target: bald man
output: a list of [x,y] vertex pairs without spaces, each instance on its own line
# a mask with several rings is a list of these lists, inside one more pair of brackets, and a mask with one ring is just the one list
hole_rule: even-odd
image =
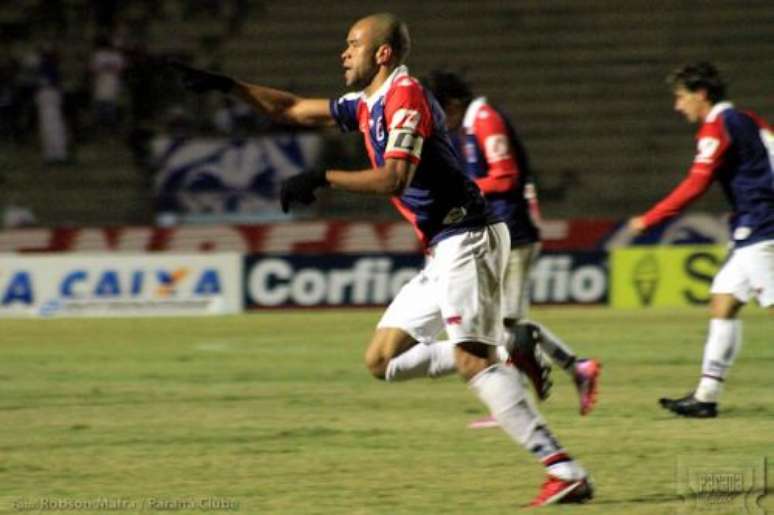
[[[592,487],[585,470],[569,456],[554,437],[522,387],[517,369],[497,362],[495,349],[499,344],[517,348],[516,334],[503,326],[501,308],[501,287],[511,241],[506,225],[491,213],[477,186],[460,169],[446,130],[443,111],[435,100],[408,71],[404,63],[411,49],[408,27],[392,14],[375,14],[358,20],[349,30],[341,60],[346,86],[357,91],[332,99],[312,99],[179,65],[184,85],[196,92],[216,90],[236,94],[275,120],[302,126],[338,126],[345,131],[361,131],[372,167],[359,171],[325,170],[304,172],[283,182],[280,193],[282,208],[287,211],[297,204],[312,204],[317,189],[328,188],[386,196],[413,226],[428,256],[424,269],[401,289],[381,318],[365,354],[366,368],[379,380],[398,381],[419,377],[435,377],[457,371],[493,414],[506,433],[544,463],[548,477],[532,506],[585,501],[592,497]],[[453,352],[438,352],[437,336],[444,329]],[[411,351],[417,357],[396,363],[395,358]]]

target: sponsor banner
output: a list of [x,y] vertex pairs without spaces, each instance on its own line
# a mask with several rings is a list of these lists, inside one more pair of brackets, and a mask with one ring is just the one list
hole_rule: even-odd
[[0,317],[73,316],[146,316],[169,315],[208,315],[234,313],[242,311],[241,266],[241,255],[227,254],[159,256],[145,255],[82,255],[0,256]]
[[530,279],[531,283],[530,288],[532,304],[599,304],[608,302],[608,282],[607,253],[599,251],[597,252],[577,252],[569,253],[545,252],[538,259],[531,272]]
[[[421,254],[381,254],[375,255],[325,254],[321,255],[303,255],[247,256],[245,263],[245,307],[250,308],[266,308],[292,306],[308,307],[385,305],[391,301],[405,283],[418,273],[425,261]],[[547,253],[541,256],[534,267],[530,278],[532,299],[535,304],[596,304],[608,302],[608,278],[605,252],[590,252],[585,253]]]
[[[294,254],[347,253],[357,254],[374,253],[420,253],[421,249],[412,226],[404,221],[376,222],[359,222],[324,220],[316,221],[238,225],[184,225],[172,228],[147,226],[98,228],[19,229],[0,231],[0,252],[38,253],[43,252],[173,252],[177,253],[222,252]],[[582,251],[601,250],[604,238],[615,226],[614,221],[580,220],[547,220],[542,222],[543,249],[547,251]]]
[[418,273],[424,262],[423,256],[417,254],[393,255],[324,255],[310,256],[296,255],[274,256],[247,256],[245,264],[245,307],[250,308],[262,308],[284,306],[338,306],[381,305],[389,303],[403,285]]
[[261,213],[265,216],[272,211],[279,216],[278,189],[281,179],[318,165],[322,146],[322,138],[318,133],[309,132],[281,134],[249,139],[183,139],[166,136],[156,138],[152,143],[152,154],[157,167],[155,182],[158,210],[185,215],[205,214],[209,216],[221,214],[248,213]]
[[679,246],[655,246],[615,249],[611,256],[611,303],[612,307],[627,308],[657,306],[673,307],[705,304],[709,302],[710,295],[709,291],[713,277],[721,267],[727,253],[727,247],[720,245],[683,245]]

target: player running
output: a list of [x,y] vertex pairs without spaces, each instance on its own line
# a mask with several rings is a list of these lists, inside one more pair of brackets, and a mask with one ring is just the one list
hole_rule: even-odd
[[697,136],[697,152],[687,176],[670,194],[643,215],[632,218],[628,226],[635,232],[643,231],[675,216],[707,190],[713,181],[719,182],[733,211],[730,221],[731,238],[729,257],[712,281],[710,306],[711,318],[704,351],[701,379],[695,391],[682,398],[663,398],[659,401],[662,407],[682,416],[701,418],[716,417],[718,400],[726,376],[742,344],[742,322],[736,317],[744,305],[754,296],[762,307],[774,307],[774,136],[769,126],[758,116],[750,112],[738,110],[727,100],[725,83],[713,65],[706,63],[683,66],[668,78],[676,98],[674,108],[690,122],[701,124]]
[[[598,377],[601,370],[599,362],[592,359],[579,359],[565,342],[541,324],[526,319],[529,306],[529,273],[540,251],[539,230],[536,225],[540,215],[535,186],[525,149],[507,117],[489,103],[485,97],[475,97],[469,85],[457,74],[436,70],[424,81],[446,113],[446,123],[464,171],[478,185],[492,209],[508,226],[511,242],[503,289],[503,315],[506,326],[514,328],[525,336],[519,340],[535,344],[570,376],[578,391],[581,416],[590,413],[596,402]],[[537,397],[542,400],[548,397],[551,384],[548,378],[549,364],[542,362],[539,368],[530,365],[535,360],[528,360],[526,366],[522,366],[533,384]],[[492,416],[472,422],[471,428],[489,427],[497,424]],[[501,359],[509,358],[501,346]]]
[[325,187],[388,196],[401,214],[410,221],[426,249],[427,259],[424,269],[401,290],[382,316],[365,354],[366,366],[376,378],[396,380],[429,375],[429,370],[394,370],[393,359],[416,345],[431,345],[442,328],[454,344],[455,367],[511,438],[525,447],[546,466],[547,479],[532,506],[564,502],[582,502],[591,498],[593,492],[586,471],[568,455],[554,437],[522,388],[517,370],[498,363],[493,348],[513,339],[513,333],[505,332],[501,316],[501,284],[510,243],[506,225],[493,216],[475,184],[459,169],[446,131],[443,111],[403,64],[409,52],[410,42],[407,26],[391,14],[375,14],[359,20],[350,28],[341,58],[346,86],[360,91],[334,99],[311,99],[183,66],[184,83],[195,91],[216,90],[235,93],[275,120],[309,126],[339,126],[343,131],[361,131],[373,168],[359,171],[326,170],[306,172],[283,181],[280,194],[283,210],[315,201],[315,190]]

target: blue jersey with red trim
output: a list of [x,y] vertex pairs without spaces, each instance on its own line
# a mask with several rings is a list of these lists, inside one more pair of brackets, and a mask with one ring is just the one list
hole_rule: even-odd
[[774,135],[766,122],[753,113],[737,111],[730,102],[721,102],[714,106],[697,133],[697,152],[687,178],[668,196],[644,215],[645,226],[651,226],[674,216],[707,189],[714,180],[719,182],[733,210],[730,220],[731,238],[735,246],[740,247],[761,241],[774,239]]
[[330,101],[330,112],[343,131],[359,130],[362,134],[371,163],[374,168],[382,167],[389,158],[409,160],[418,166],[412,180],[400,197],[392,197],[391,201],[402,215],[411,222],[422,244],[428,247],[449,236],[498,221],[490,212],[479,189],[462,171],[445,127],[445,115],[435,99],[410,75],[404,65],[395,70],[379,90],[368,98],[362,93],[351,93]]
[[491,106],[483,96],[471,101],[466,110],[458,141],[460,154],[464,159],[464,168],[467,175],[476,182],[495,214],[506,222],[509,229],[512,247],[539,241],[539,233],[531,214],[530,202],[525,194],[525,188],[532,180],[525,151],[507,118]]

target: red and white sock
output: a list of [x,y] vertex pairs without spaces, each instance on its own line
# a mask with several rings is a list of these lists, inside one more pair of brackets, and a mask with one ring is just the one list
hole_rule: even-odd
[[563,451],[559,451],[541,460],[546,468],[546,472],[550,475],[566,481],[574,481],[582,479],[587,475],[585,470],[567,454]]
[[548,473],[564,480],[573,480],[585,477],[585,471],[566,454],[525,392],[516,369],[500,364],[495,364],[485,369],[470,380],[469,386],[489,409],[503,430],[515,441],[523,446],[546,465]]

